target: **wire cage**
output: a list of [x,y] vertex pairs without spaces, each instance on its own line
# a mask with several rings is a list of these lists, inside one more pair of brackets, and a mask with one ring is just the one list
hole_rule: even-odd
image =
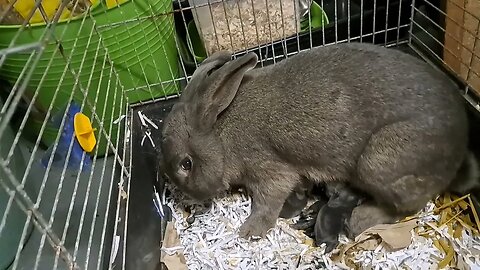
[[478,42],[480,23],[480,4],[476,1],[451,0],[222,0],[68,0],[0,0],[0,246],[0,269],[158,269],[162,234],[166,219],[159,217],[154,202],[162,183],[157,182],[155,160],[161,122],[196,68],[209,54],[220,49],[229,49],[238,56],[252,50],[259,55],[259,66],[271,65],[304,50],[341,42],[368,42],[405,50],[422,58],[455,79],[473,114],[480,112],[480,46]]

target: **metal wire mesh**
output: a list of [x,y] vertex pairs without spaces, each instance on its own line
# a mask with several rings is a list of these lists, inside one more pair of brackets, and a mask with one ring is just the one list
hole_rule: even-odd
[[479,94],[480,96],[480,86],[478,80],[480,72],[478,65],[479,50],[476,46],[477,44],[480,13],[480,7],[477,2],[457,1],[445,1],[440,4],[426,0],[418,1],[412,7],[412,22],[410,26],[409,45],[427,61],[439,67],[455,78],[460,82],[463,89],[463,96],[475,109],[480,111]]
[[[178,96],[195,69],[210,53],[221,48],[228,49],[238,55],[253,50],[259,55],[261,66],[273,64],[300,51],[341,42],[371,42],[387,46],[399,46],[413,51],[457,80],[464,96],[474,108],[480,111],[480,48],[477,44],[480,25],[480,5],[474,1],[450,0],[441,1],[415,0],[316,0],[312,1],[274,0],[195,0],[59,1],[0,0],[0,142],[0,210],[0,243],[9,243],[0,249],[9,251],[0,257],[0,266],[13,269],[126,268],[127,237],[132,163],[130,123],[134,107]],[[78,141],[72,131],[72,112],[81,111],[90,118],[96,130],[96,148],[90,153],[78,150]]]

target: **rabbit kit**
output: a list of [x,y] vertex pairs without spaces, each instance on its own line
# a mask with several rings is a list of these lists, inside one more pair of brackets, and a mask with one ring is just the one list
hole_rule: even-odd
[[[456,85],[443,74],[415,57],[399,51],[370,44],[345,43],[331,46],[313,48],[269,66],[257,69],[258,56],[251,52],[232,60],[232,55],[225,51],[215,52],[200,65],[165,121],[162,132],[161,155],[158,163],[161,174],[191,198],[200,202],[207,201],[222,194],[233,187],[242,187],[252,199],[251,214],[239,229],[239,236],[246,238],[256,236],[263,237],[275,224],[281,213],[295,213],[287,199],[302,186],[323,185],[336,185],[365,194],[363,199],[350,196],[338,196],[326,203],[332,208],[346,203],[348,213],[339,215],[337,222],[332,211],[319,211],[319,215],[330,214],[322,223],[343,224],[346,234],[352,238],[368,228],[380,223],[393,222],[421,210],[432,198],[445,191],[466,192],[478,184],[478,166],[468,146],[468,122],[463,98],[458,94]],[[325,242],[332,242],[331,236],[325,235]],[[301,202],[297,206],[302,208],[306,205]]]

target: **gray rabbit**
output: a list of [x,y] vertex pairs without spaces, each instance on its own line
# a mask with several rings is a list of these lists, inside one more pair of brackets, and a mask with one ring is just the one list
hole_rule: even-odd
[[304,51],[270,66],[255,69],[258,59],[255,53],[248,53],[233,60],[230,52],[220,51],[210,56],[199,67],[165,121],[162,132],[160,169],[166,177],[192,198],[202,201],[221,195],[232,186],[244,186],[252,199],[252,212],[240,228],[239,235],[245,238],[265,235],[269,229],[273,228],[287,198],[304,177],[314,183],[344,182],[374,198],[369,204],[363,203],[353,209],[351,221],[366,219],[373,209],[383,214],[377,218],[370,218],[357,226],[347,223],[350,235],[354,236],[367,227],[413,213],[424,207],[427,202],[438,194],[467,180],[456,176],[462,164],[472,167],[467,158],[468,125],[464,103],[455,86],[445,75],[412,56],[399,51],[369,44],[343,43]]

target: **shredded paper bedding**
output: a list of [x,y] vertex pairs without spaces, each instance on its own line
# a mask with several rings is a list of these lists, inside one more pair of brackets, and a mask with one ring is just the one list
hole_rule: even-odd
[[186,201],[185,197],[172,186],[168,185],[173,195],[163,197],[163,201],[172,211],[172,233],[167,230],[166,234],[173,233],[179,237],[176,246],[162,247],[162,252],[168,256],[182,256],[185,269],[480,269],[480,240],[478,230],[478,218],[474,210],[473,215],[467,211],[473,206],[468,196],[460,198],[446,194],[429,203],[420,213],[396,224],[380,225],[368,230],[353,241],[341,235],[339,247],[330,254],[324,254],[324,247],[315,247],[313,239],[306,236],[301,231],[288,227],[299,218],[287,219],[278,219],[277,226],[268,233],[266,238],[255,241],[248,241],[238,236],[238,230],[250,213],[250,199],[240,194],[230,194],[214,200],[210,208],[195,216],[193,224],[186,221],[192,218],[179,203]]

